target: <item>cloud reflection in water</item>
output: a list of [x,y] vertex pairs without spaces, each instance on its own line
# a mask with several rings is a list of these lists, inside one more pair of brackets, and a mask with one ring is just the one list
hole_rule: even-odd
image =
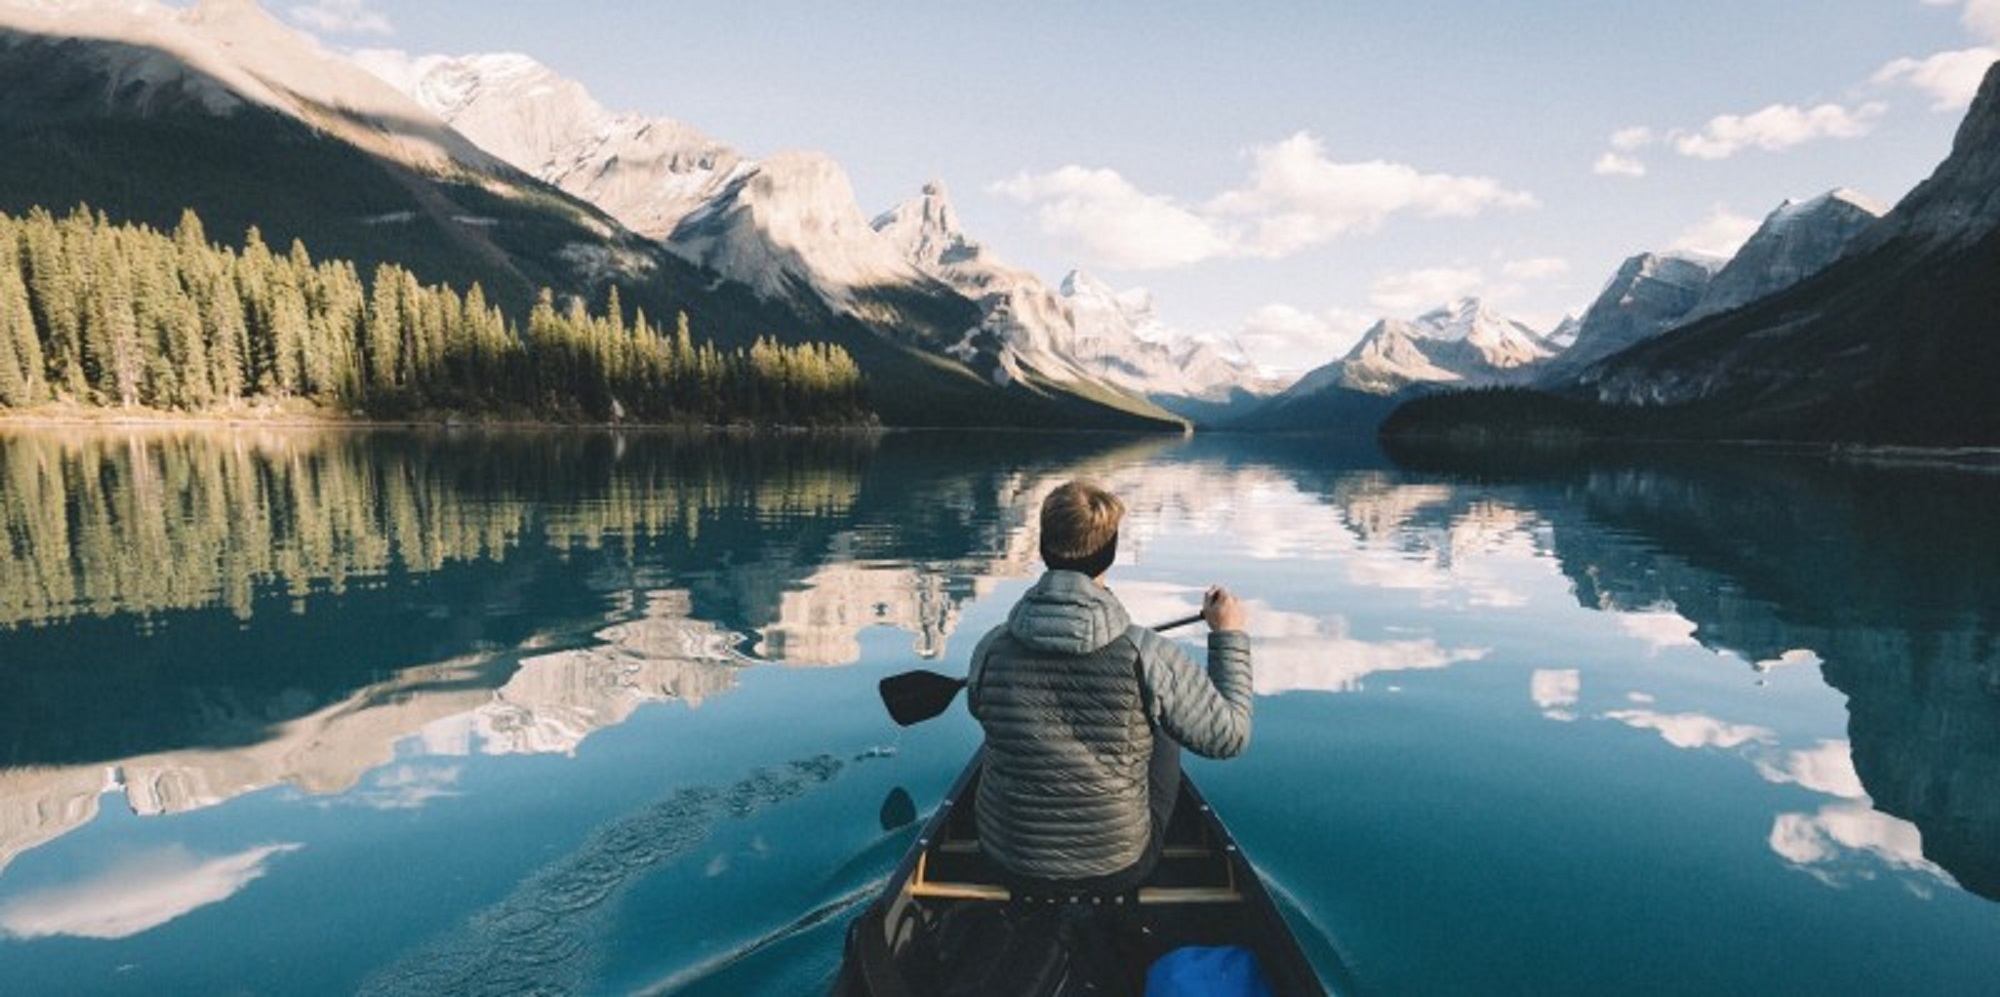
[[147,851],[118,860],[82,881],[22,894],[0,906],[0,932],[23,940],[55,936],[101,939],[125,938],[145,932],[198,909],[224,901],[264,875],[272,857],[299,849],[299,844],[273,844],[226,856],[205,859],[178,845]]

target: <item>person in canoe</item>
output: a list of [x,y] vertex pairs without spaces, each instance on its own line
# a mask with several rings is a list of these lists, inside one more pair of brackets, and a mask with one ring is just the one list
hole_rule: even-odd
[[1179,645],[1146,627],[1135,625],[1104,579],[1115,558],[1124,503],[1094,482],[1079,480],[1063,484],[1047,497],[1040,510],[1040,553],[1048,569],[1011,610],[1007,621],[984,636],[972,654],[967,682],[970,710],[983,728],[987,756],[974,807],[981,849],[1008,874],[1015,889],[1031,894],[1112,896],[1132,891],[1155,867],[1179,786],[1181,747],[1208,758],[1229,758],[1243,751],[1252,729],[1252,668],[1245,607],[1220,585],[1207,590],[1201,616],[1209,626],[1206,670]]

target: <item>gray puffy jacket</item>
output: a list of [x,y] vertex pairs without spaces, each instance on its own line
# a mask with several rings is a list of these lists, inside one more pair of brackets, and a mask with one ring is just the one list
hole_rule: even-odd
[[1016,874],[1045,879],[1078,879],[1118,873],[1140,860],[1150,837],[1147,772],[1156,730],[1162,731],[1198,755],[1220,759],[1241,753],[1251,727],[1252,681],[1248,636],[1240,632],[1210,632],[1206,672],[1177,644],[1142,626],[1134,626],[1118,598],[1084,574],[1050,570],[1020,599],[1005,624],[988,633],[975,649],[969,669],[969,703],[985,732],[986,762],[975,805],[982,849]]

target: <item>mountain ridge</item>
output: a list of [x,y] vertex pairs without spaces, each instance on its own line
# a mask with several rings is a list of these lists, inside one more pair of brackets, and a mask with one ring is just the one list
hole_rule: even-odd
[[[1035,382],[997,388],[964,366],[930,357],[853,314],[762,300],[747,287],[676,255],[601,210],[488,153],[373,74],[333,56],[253,3],[212,0],[184,9],[146,0],[7,0],[0,4],[0,147],[0,211],[87,204],[111,217],[167,230],[191,207],[214,232],[258,231],[279,248],[301,239],[316,257],[350,261],[363,272],[385,262],[406,266],[421,280],[468,288],[478,285],[521,324],[541,287],[593,308],[616,286],[627,309],[642,308],[657,320],[687,313],[697,335],[730,349],[767,335],[784,344],[836,341],[886,387],[874,399],[884,419],[900,425],[1007,425],[1179,430],[1183,422],[1137,402]],[[863,303],[911,329],[950,328],[972,321],[973,307],[955,296],[867,288]]]
[[[2000,89],[2000,62],[1988,72],[1945,160],[1883,218],[1866,228],[1839,260],[1795,284],[1738,308],[1693,322],[1603,359],[1557,389],[1574,407],[1554,425],[1589,436],[1753,439],[1930,446],[2000,446],[2000,413],[1991,402],[1992,382],[2000,364],[2000,239]],[[1473,438],[1480,421],[1553,406],[1516,399],[1415,401],[1397,412],[1384,432],[1403,438]]]

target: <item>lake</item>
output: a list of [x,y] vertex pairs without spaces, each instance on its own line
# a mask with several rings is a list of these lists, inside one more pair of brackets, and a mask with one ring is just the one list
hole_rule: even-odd
[[928,812],[978,742],[964,708],[904,730],[885,716],[875,682],[913,667],[963,674],[964,655],[1038,573],[1033,522],[1042,495],[1074,475],[1103,480],[1131,509],[1110,583],[1142,622],[1193,612],[1206,584],[1226,582],[1250,605],[1259,697],[1251,748],[1239,759],[1188,766],[1275,889],[1326,979],[1356,993],[1993,993],[2000,957],[2000,476],[1743,449],[1665,451],[1523,470],[1405,470],[1368,447],[1251,438],[892,434],[877,437],[102,428],[0,432],[0,994],[821,993],[834,974],[843,926],[912,840],[884,808],[900,788]]

